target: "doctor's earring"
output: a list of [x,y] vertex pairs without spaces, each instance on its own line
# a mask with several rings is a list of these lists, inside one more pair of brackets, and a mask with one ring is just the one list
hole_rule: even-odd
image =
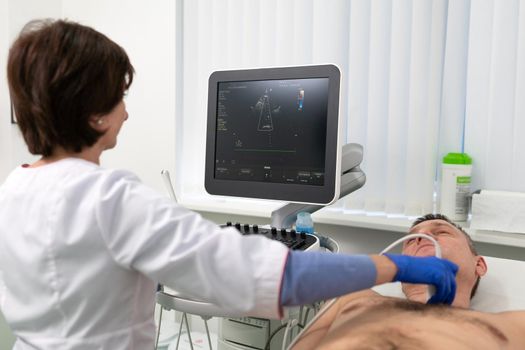
[[104,121],[101,117],[100,119],[98,119],[96,123],[98,124],[96,125],[102,125]]

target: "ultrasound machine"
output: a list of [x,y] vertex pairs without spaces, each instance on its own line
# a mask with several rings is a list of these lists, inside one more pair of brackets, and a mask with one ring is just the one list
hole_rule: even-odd
[[[252,223],[227,222],[224,226],[234,226],[242,235],[262,235],[281,242],[291,249],[306,250],[330,248],[320,234],[309,234],[297,231],[294,226],[298,213],[303,212],[311,213],[362,187],[365,182],[365,175],[359,167],[363,156],[362,147],[357,144],[341,145],[341,126],[339,121],[340,71],[335,65],[313,65],[305,66],[216,71],[209,77],[205,177],[205,187],[207,192],[213,195],[230,196],[285,201],[284,205],[272,212],[270,225],[260,225]],[[160,291],[156,299],[165,309],[173,309],[206,317],[221,316],[218,349],[265,349],[279,341],[279,337],[272,338],[271,334],[281,327],[281,321],[226,315],[215,305],[185,299]],[[294,310],[289,310],[289,318],[293,318]]]

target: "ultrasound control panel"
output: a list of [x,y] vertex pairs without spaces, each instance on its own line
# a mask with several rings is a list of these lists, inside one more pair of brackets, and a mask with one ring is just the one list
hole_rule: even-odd
[[279,241],[284,244],[289,248],[293,250],[301,250],[305,251],[318,245],[318,239],[313,235],[302,232],[298,232],[293,229],[278,229],[273,227],[236,223],[228,222],[221,227],[234,227],[243,235],[262,235],[273,240]]

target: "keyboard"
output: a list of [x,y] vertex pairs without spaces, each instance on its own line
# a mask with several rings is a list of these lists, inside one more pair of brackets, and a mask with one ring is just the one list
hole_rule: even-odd
[[273,240],[279,241],[284,244],[289,248],[293,250],[302,250],[304,251],[318,246],[318,239],[316,236],[302,232],[297,232],[293,229],[278,229],[273,227],[236,223],[228,222],[224,225],[220,225],[223,227],[234,227],[243,235],[262,235]]

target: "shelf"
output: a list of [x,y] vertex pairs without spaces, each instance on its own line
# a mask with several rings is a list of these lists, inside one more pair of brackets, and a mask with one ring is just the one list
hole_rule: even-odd
[[[269,220],[272,211],[285,204],[284,202],[211,196],[207,195],[183,197],[181,204],[192,210],[223,214],[259,217],[264,219]],[[370,215],[345,212],[342,208],[326,207],[312,214],[315,223],[344,226],[399,233],[404,233],[408,231],[415,217],[390,217],[382,215]],[[496,231],[487,231],[468,229],[468,222],[458,222],[472,238],[476,242],[480,242],[492,244],[525,248],[525,234],[500,232]]]

